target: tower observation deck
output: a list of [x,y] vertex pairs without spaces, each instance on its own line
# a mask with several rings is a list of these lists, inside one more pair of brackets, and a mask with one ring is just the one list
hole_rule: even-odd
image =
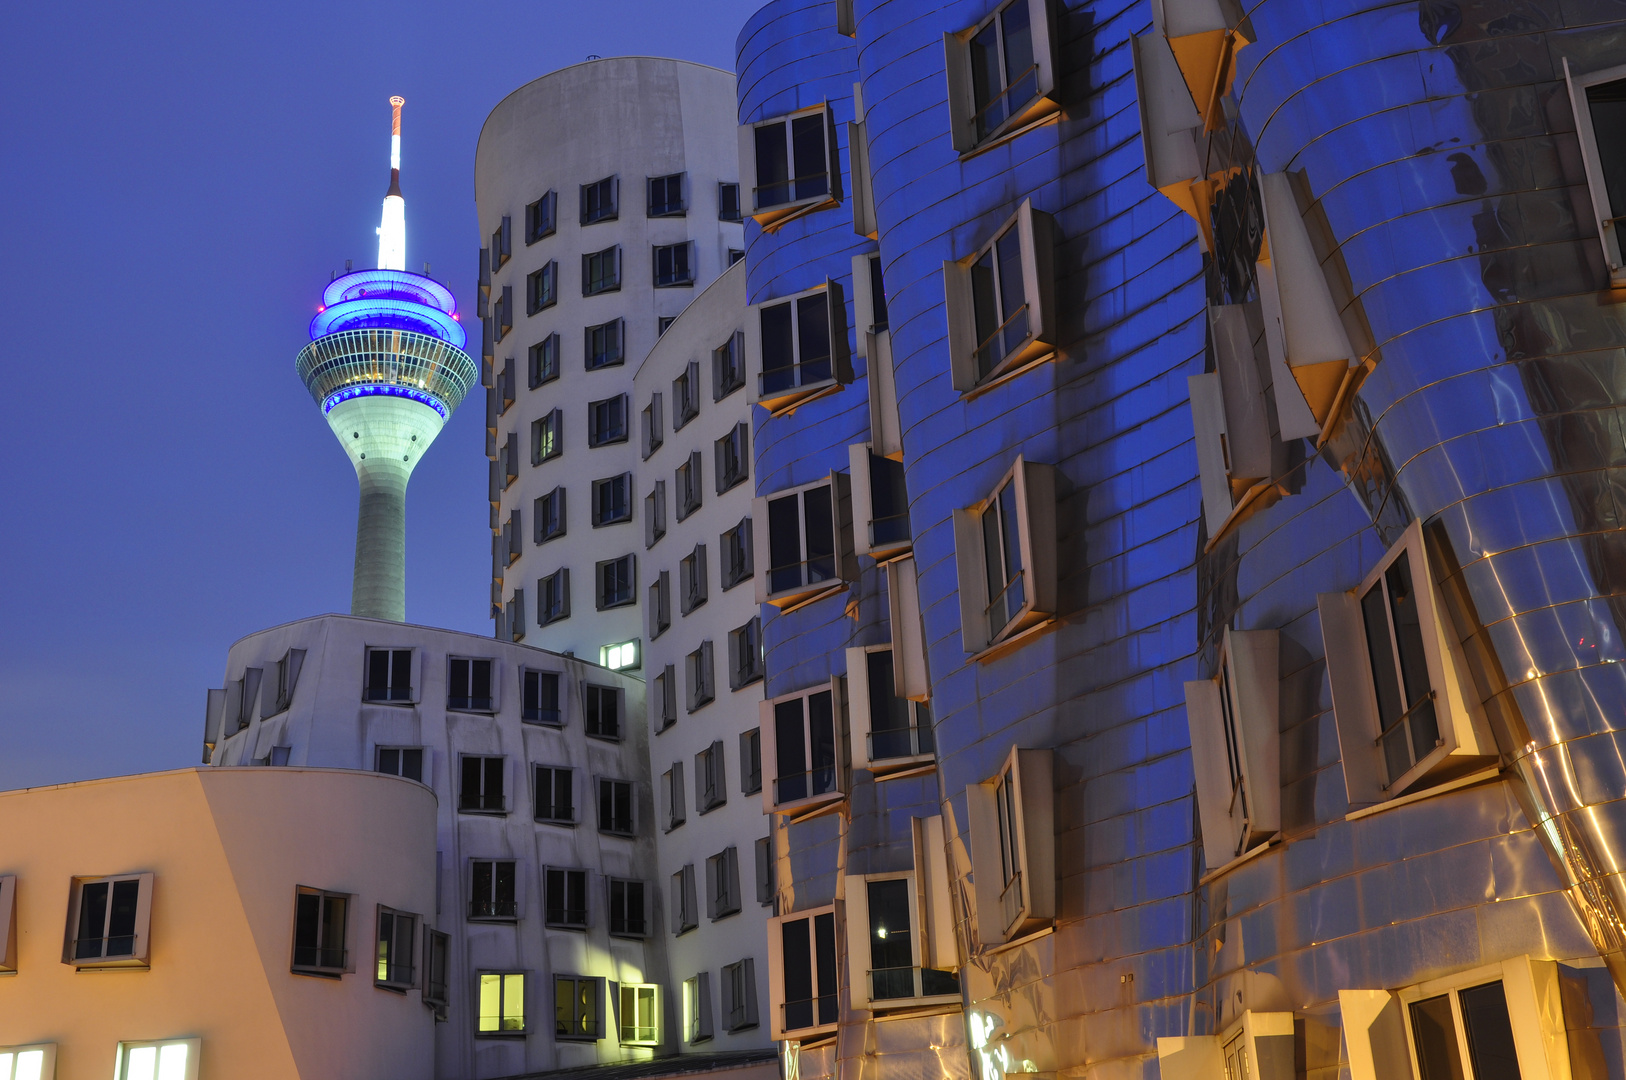
[[380,229],[380,268],[351,272],[332,280],[324,291],[321,309],[309,326],[310,341],[297,356],[296,369],[356,468],[360,493],[351,614],[404,622],[405,492],[412,470],[479,377],[478,367],[464,351],[466,340],[451,292],[437,280],[404,270],[404,201],[399,189],[400,97],[390,99],[394,112],[391,179]]

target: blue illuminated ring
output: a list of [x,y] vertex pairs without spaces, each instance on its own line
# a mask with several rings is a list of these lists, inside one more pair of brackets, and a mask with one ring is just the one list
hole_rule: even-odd
[[454,297],[446,287],[429,277],[404,271],[381,269],[364,269],[345,274],[335,279],[324,289],[322,303],[324,307],[331,307],[342,302],[370,296],[378,296],[412,300],[436,307],[448,314],[455,314],[457,309]]
[[322,403],[322,411],[325,416],[337,405],[347,400],[371,396],[392,396],[406,398],[428,406],[437,412],[444,420],[449,418],[449,408],[435,396],[418,389],[393,385],[369,384],[344,388],[329,395]]
[[370,318],[397,318],[420,324],[430,333],[462,350],[467,343],[467,334],[458,322],[439,309],[410,300],[368,297],[363,299],[343,301],[325,309],[312,320],[309,331],[312,340],[361,324]]

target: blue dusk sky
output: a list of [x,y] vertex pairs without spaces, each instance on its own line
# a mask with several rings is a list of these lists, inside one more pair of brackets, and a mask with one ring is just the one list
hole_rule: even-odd
[[[380,203],[388,181],[389,95],[404,95],[402,186],[407,202],[409,268],[424,264],[453,289],[475,341],[474,278],[479,241],[473,198],[474,147],[485,116],[513,88],[591,55],[667,55],[731,69],[737,32],[761,0],[433,3],[431,2],[12,4],[0,40],[0,290],[15,321],[0,347],[9,400],[0,419],[0,790],[197,764],[207,688],[221,684],[229,644],[260,628],[349,607],[357,494],[354,472],[293,369],[322,288],[347,259],[374,266]],[[407,610],[409,621],[489,634],[489,544],[481,401],[472,394],[414,474],[408,501]]]

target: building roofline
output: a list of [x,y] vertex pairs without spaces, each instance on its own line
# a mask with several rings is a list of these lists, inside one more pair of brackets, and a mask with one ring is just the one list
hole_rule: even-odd
[[407,783],[428,791],[438,804],[438,799],[432,787],[419,781],[370,770],[308,766],[256,766],[250,765],[228,766],[196,765],[181,768],[83,779],[50,784],[0,790],[0,798],[58,790],[124,782],[148,780],[192,774],[214,774],[224,772],[268,772],[273,769],[279,773],[345,774]]
[[450,628],[334,612],[329,612],[295,619],[247,633],[232,641],[228,649],[228,653],[250,638],[299,624],[331,619],[346,620],[467,637],[509,648],[522,649],[564,660],[577,662],[616,674],[632,677],[628,672],[605,668],[593,660],[577,655],[570,655],[518,642],[506,641],[486,633],[478,633]]

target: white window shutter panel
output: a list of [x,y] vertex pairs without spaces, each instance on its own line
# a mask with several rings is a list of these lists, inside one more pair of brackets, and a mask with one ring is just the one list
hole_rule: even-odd
[[1227,432],[1223,393],[1218,372],[1188,376],[1188,388],[1204,513],[1208,536],[1212,538],[1220,534],[1233,506],[1225,449]]
[[902,460],[901,431],[891,345],[890,330],[884,330],[874,334],[864,333],[869,383],[869,402],[872,446],[876,454],[896,460]]
[[263,679],[263,670],[259,668],[247,668],[244,674],[244,686],[240,717],[246,719],[252,714]]
[[1056,241],[1056,230],[1053,216],[1035,209],[1030,200],[1025,200],[1018,211],[1017,222],[1021,244],[1022,271],[1030,316],[1030,331],[1037,341],[1053,346],[1059,341],[1056,322],[1054,252]]
[[1058,100],[1056,29],[1054,22],[1054,11],[1051,0],[1025,0],[1028,6],[1032,38],[1032,47],[1036,71],[1036,91],[1040,97]]
[[768,498],[756,496],[753,500],[752,511],[752,519],[764,521],[763,528],[752,530],[753,557],[756,570],[754,577],[754,587],[756,603],[761,604],[768,603],[770,571],[772,566],[769,544],[769,535]]
[[1220,686],[1216,680],[1205,679],[1185,682],[1185,700],[1198,807],[1206,868],[1211,871],[1227,864],[1237,853],[1234,848],[1237,832],[1231,812],[1231,785],[1228,764]]
[[1384,765],[1374,743],[1380,730],[1373,694],[1373,679],[1359,602],[1351,592],[1318,593],[1317,603],[1348,802],[1354,810],[1386,799]]
[[859,875],[847,875],[845,880],[846,912],[846,954],[851,966],[848,975],[853,1007],[866,1008],[870,1005],[873,982],[870,976],[871,964],[866,878]]
[[831,348],[832,372],[837,383],[847,384],[853,382],[853,376],[844,288],[839,280],[826,278],[827,302]]
[[981,652],[987,646],[986,611],[988,600],[982,534],[977,515],[971,510],[956,508],[952,512],[961,632],[963,651],[969,654]]
[[752,216],[757,208],[756,198],[757,172],[755,154],[755,125],[746,124],[738,127],[738,157],[740,173],[741,197],[741,209],[744,216]]
[[976,142],[972,120],[974,113],[970,59],[967,42],[955,33],[943,33],[947,90],[950,105],[951,141],[955,151],[963,152],[972,148]]
[[871,254],[858,254],[851,258],[851,277],[853,292],[854,326],[856,351],[854,355],[860,358],[869,358],[869,350],[866,338],[875,321],[873,296],[869,283]]
[[[1202,220],[1191,185],[1202,173],[1193,129],[1200,129],[1202,121],[1191,98],[1166,37],[1155,31],[1132,37],[1134,68],[1146,180],[1201,224]],[[1208,227],[1200,230],[1208,247]]]
[[756,982],[753,958],[747,957],[743,962],[743,989],[746,1024],[753,1027],[759,1024]]
[[921,933],[920,957],[922,966],[937,970],[954,970],[960,967],[954,927],[955,923],[947,861],[947,852],[942,816],[912,818],[918,914]]
[[1338,991],[1339,1006],[1345,1041],[1348,1051],[1351,1080],[1385,1080],[1389,1078],[1411,1076],[1412,1066],[1399,996],[1386,990],[1357,990]]
[[848,702],[848,725],[854,751],[855,762],[866,768],[870,761],[870,736],[872,729],[872,715],[867,676],[868,650],[862,647],[850,647],[845,649],[845,662],[849,689]]
[[873,520],[873,502],[871,488],[870,445],[865,443],[849,445],[849,472],[851,487],[851,509],[854,550],[857,555],[871,555],[870,537]]
[[304,649],[289,649],[287,656],[286,690],[289,704],[293,699],[306,653]]
[[1254,334],[1247,317],[1247,309],[1241,305],[1209,305],[1208,310],[1216,368],[1219,375],[1225,409],[1230,479],[1238,484],[1268,477],[1272,474],[1270,435],[1262,382],[1254,350]]
[[1271,629],[1226,632],[1226,650],[1232,670],[1232,687],[1249,817],[1249,836],[1243,839],[1248,848],[1276,834],[1281,829],[1279,704],[1280,698],[1279,654],[1279,632]]
[[975,905],[974,920],[978,942],[985,947],[1002,943],[1007,940],[1001,912],[1001,894],[1004,886],[1001,880],[1000,842],[995,789],[992,784],[974,783],[965,788],[973,867],[973,881]]
[[[874,192],[869,164],[869,155],[865,124],[861,122],[850,122],[845,125],[847,136],[852,193],[851,203],[854,232],[858,235],[873,238],[877,236],[877,228],[874,201]],[[858,279],[854,278],[855,292],[858,287]],[[860,323],[860,333],[865,324]]]
[[930,699],[930,686],[921,612],[917,564],[912,555],[888,563],[886,567],[892,640],[892,660],[896,696],[921,703]]
[[954,388],[963,392],[976,387],[975,352],[978,344],[973,311],[973,300],[968,267],[954,260],[944,260],[943,275],[947,329],[947,342],[950,354],[951,380]]
[[1021,798],[1022,838],[1026,859],[1023,874],[1023,888],[1027,898],[1027,920],[1052,920],[1056,913],[1056,896],[1053,757],[1052,750],[1046,749],[1016,749],[1018,792]]
[[1023,499],[1022,538],[1026,546],[1027,564],[1023,570],[1033,611],[1054,616],[1059,610],[1059,591],[1057,567],[1058,520],[1057,515],[1057,473],[1054,465],[1019,459],[1018,478]]

